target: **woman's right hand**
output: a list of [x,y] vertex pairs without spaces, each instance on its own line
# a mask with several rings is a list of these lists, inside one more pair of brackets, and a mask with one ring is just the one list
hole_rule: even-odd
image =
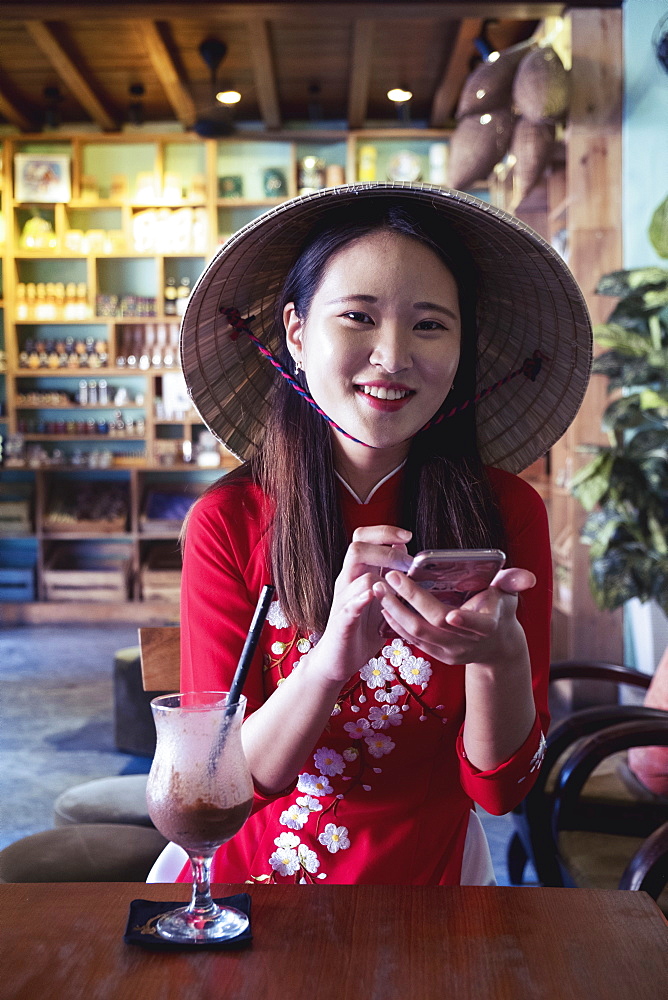
[[377,652],[382,644],[380,629],[384,622],[379,603],[373,594],[373,585],[380,580],[385,572],[393,568],[405,571],[412,562],[405,547],[412,533],[395,526],[379,525],[359,528],[355,530],[340,573],[335,583],[333,600],[326,628],[314,651],[319,661],[319,668],[328,679],[343,684]]

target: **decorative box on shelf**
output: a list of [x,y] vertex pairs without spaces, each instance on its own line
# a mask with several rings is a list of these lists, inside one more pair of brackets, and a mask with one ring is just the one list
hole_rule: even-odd
[[22,484],[2,483],[0,487],[0,537],[13,537],[30,534],[31,530],[30,503],[33,490],[29,484]]
[[10,566],[3,563],[0,567],[0,602],[27,601],[33,601],[35,596],[34,571],[34,566]]
[[90,483],[62,484],[52,492],[44,518],[44,528],[47,532],[61,534],[76,533],[109,534],[123,532],[126,526],[128,513],[128,492],[125,484],[96,482]]
[[46,562],[43,575],[46,599],[50,601],[99,601],[122,602],[128,600],[132,563],[126,547],[111,543],[76,545],[61,543],[55,546]]
[[148,489],[145,496],[142,512],[140,516],[140,529],[143,533],[155,535],[175,533],[180,531],[184,518],[204,487],[197,484],[188,484],[178,489]]

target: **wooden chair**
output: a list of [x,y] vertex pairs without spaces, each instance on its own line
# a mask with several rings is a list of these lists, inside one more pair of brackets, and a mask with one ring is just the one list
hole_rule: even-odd
[[160,627],[144,627],[138,629],[143,687],[145,691],[176,692],[180,690],[180,628],[176,626],[162,626]]
[[[508,868],[511,881],[520,885],[527,858],[533,862],[541,885],[556,886],[571,885],[616,888],[627,864],[644,839],[665,822],[668,815],[668,802],[644,790],[625,766],[626,749],[638,745],[666,745],[668,741],[668,712],[633,705],[606,705],[573,713],[550,732],[546,754],[539,778],[525,800],[513,813],[515,832],[508,847]],[[567,678],[585,678],[632,685],[646,690],[651,678],[615,664],[572,661],[552,665],[551,681]]]

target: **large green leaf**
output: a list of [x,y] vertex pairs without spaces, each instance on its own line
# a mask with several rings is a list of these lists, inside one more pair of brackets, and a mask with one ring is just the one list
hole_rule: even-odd
[[658,207],[657,207],[652,216],[649,227],[648,233],[650,241],[659,255],[664,258],[668,258],[668,196]]
[[571,485],[571,491],[580,501],[585,509],[590,511],[597,505],[608,490],[613,462],[612,454],[608,451],[603,451],[574,475]]
[[668,281],[668,270],[658,267],[648,267],[636,269],[615,271],[605,275],[600,280],[596,289],[597,294],[619,297],[626,296],[629,292],[642,291],[651,287],[665,285]]
[[615,349],[618,353],[625,356],[640,357],[648,355],[652,348],[650,341],[641,335],[615,323],[607,323],[594,326],[593,333],[595,341],[602,346]]

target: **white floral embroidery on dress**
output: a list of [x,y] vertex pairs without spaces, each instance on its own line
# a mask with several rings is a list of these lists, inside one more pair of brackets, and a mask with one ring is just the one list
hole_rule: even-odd
[[426,685],[431,677],[432,671],[431,667],[428,661],[421,657],[417,657],[413,655],[409,655],[402,662],[399,667],[399,673],[403,680],[410,684],[417,684]]
[[269,624],[276,628],[289,628],[290,626],[289,622],[287,621],[278,601],[274,601],[270,604],[267,616],[267,620]]
[[319,835],[318,840],[332,854],[336,853],[340,850],[347,850],[350,846],[350,841],[348,837],[348,829],[344,826],[337,826],[332,823],[328,823],[323,832]]
[[280,847],[269,856],[269,863],[274,870],[280,875],[287,876],[295,874],[300,867],[300,861],[296,850],[292,848],[286,848]]
[[352,739],[361,740],[369,733],[370,725],[368,719],[364,718],[358,719],[344,724],[344,729]]
[[282,832],[274,841],[275,845],[280,848],[296,848],[300,843],[300,839],[295,834],[287,832]]
[[280,814],[279,823],[295,830],[301,830],[307,821],[310,814],[309,809],[301,806],[294,802],[285,810]]
[[322,810],[323,806],[318,799],[310,795],[304,795],[296,799],[297,805],[309,810],[309,812],[317,812]]
[[539,746],[531,760],[529,769],[530,773],[538,769],[541,765],[545,755],[546,749],[546,739],[542,731],[540,734]]
[[403,640],[399,638],[394,638],[391,643],[382,649],[382,654],[393,666],[398,667],[406,657],[410,655],[411,649],[404,644]]
[[381,732],[374,733],[365,737],[365,741],[368,747],[370,753],[373,757],[378,758],[388,754],[393,750],[396,745],[385,733]]
[[297,790],[305,794],[315,796],[323,796],[333,794],[333,789],[330,783],[324,776],[305,773],[298,775]]
[[[533,756],[529,764],[529,774],[540,768],[546,752],[546,739],[542,731],[541,731],[538,749]],[[526,780],[527,774],[518,779],[517,784],[521,783]]]
[[302,867],[308,872],[312,874],[315,874],[320,866],[320,861],[314,851],[310,849],[304,844],[300,844],[297,850],[299,860]]
[[384,707],[376,706],[372,706],[369,710],[369,718],[373,729],[386,729],[392,726],[397,726],[401,724],[403,720],[401,712],[397,705],[388,704]]
[[372,658],[360,669],[360,676],[366,683],[368,687],[373,688],[384,687],[385,683],[395,679],[394,671],[390,664],[382,657]]
[[377,689],[375,693],[375,699],[379,702],[384,703],[395,704],[399,699],[401,695],[405,693],[405,689],[400,685],[392,685],[388,691],[386,688]]
[[345,766],[344,758],[336,751],[327,747],[321,747],[314,754],[315,765],[322,774],[329,776],[333,776],[343,773]]

